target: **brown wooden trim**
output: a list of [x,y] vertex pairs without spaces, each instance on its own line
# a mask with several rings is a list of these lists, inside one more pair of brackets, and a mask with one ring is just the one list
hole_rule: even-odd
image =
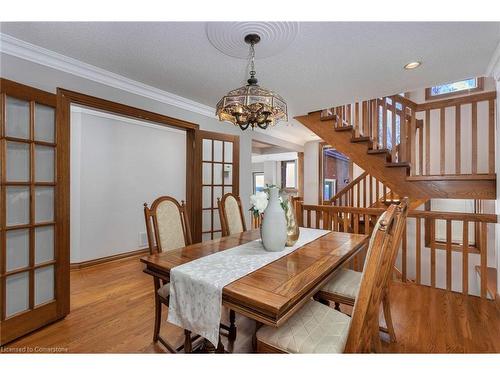
[[29,314],[22,312],[8,318],[0,323],[0,345],[4,345],[9,342],[19,337],[29,333],[45,325],[63,318],[58,315],[58,305],[57,301],[51,301],[36,307],[33,310],[29,311]]
[[0,83],[1,91],[8,94],[6,95],[8,96],[27,101],[32,101],[52,107],[56,107],[56,97],[51,93],[32,87],[9,80],[8,79],[0,78]]
[[436,95],[431,95],[431,87],[426,88],[425,91],[425,99],[426,101],[438,99],[442,99],[447,98],[460,96],[467,95],[471,93],[483,91],[484,89],[484,77],[477,77],[477,87],[472,89],[456,91],[456,92],[442,94]]
[[409,181],[464,181],[485,180],[489,180],[496,181],[496,174],[484,174],[462,175],[435,175],[413,176],[408,176],[407,179]]
[[99,258],[85,261],[77,263],[70,263],[70,270],[85,268],[102,264],[136,257],[140,257],[148,254],[150,250],[147,248],[140,249],[113,255]]
[[428,102],[418,104],[416,108],[416,112],[455,106],[457,105],[468,104],[475,102],[487,101],[496,99],[496,91],[489,91],[481,93],[457,97],[458,98],[445,99]]
[[112,112],[120,115],[157,123],[161,125],[168,125],[183,130],[191,129],[194,130],[199,128],[199,125],[193,123],[168,116],[115,102],[100,98],[68,90],[58,87],[57,92],[72,103],[99,109],[106,112]]

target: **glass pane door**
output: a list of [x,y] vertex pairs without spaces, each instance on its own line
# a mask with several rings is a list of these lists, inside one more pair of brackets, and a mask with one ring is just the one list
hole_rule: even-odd
[[[47,93],[8,81],[2,81],[1,106],[1,148],[5,161],[2,165],[0,199],[0,240],[2,244],[0,252],[0,292],[1,342],[4,343],[43,324],[48,320],[55,318],[56,311],[57,255],[56,246],[57,220],[55,207],[57,180],[56,159],[58,151],[56,125],[56,98],[54,94]],[[31,314],[30,320],[26,315]]]
[[201,208],[202,212],[201,219],[201,237],[202,241],[218,238],[221,236],[221,230],[217,199],[228,193],[238,194],[239,171],[239,137],[210,132],[200,131],[199,145],[202,157],[201,164]]

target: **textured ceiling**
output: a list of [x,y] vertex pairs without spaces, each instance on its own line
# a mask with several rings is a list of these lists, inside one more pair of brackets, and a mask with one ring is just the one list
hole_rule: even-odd
[[[291,117],[337,104],[415,89],[438,83],[484,74],[500,38],[500,23],[392,23],[306,22],[290,27],[278,39],[287,41],[276,55],[259,59],[259,50],[257,45],[257,76],[262,86],[275,90],[287,100]],[[246,78],[247,63],[243,60],[226,55],[212,45],[207,38],[207,22],[129,23],[63,23],[2,23],[1,32],[127,77],[199,102],[214,107],[221,96],[231,89],[241,86]],[[292,120],[290,125],[279,125],[268,133],[300,144],[312,138],[310,132]],[[423,61],[422,67],[414,71],[403,71],[402,66],[413,59]],[[226,32],[225,39],[231,41],[231,34]],[[296,37],[288,37],[297,30]],[[232,28],[241,32],[241,26]]]

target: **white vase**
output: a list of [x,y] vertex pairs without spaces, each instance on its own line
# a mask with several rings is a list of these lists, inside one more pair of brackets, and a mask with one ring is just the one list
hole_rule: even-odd
[[269,189],[269,201],[266,209],[265,209],[261,226],[261,235],[264,248],[268,251],[283,251],[287,240],[287,224],[285,212],[281,206],[279,199],[279,189],[274,187]]

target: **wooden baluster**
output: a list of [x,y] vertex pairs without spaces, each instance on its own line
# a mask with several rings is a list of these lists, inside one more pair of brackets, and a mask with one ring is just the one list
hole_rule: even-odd
[[323,213],[323,229],[328,230],[330,230],[330,219],[329,212],[325,210]]
[[303,204],[300,200],[296,202],[296,208],[295,206],[297,218],[297,223],[299,227],[302,226],[302,227],[304,226],[303,219]]
[[361,207],[360,191],[360,187],[361,187],[359,183],[357,183],[356,186],[356,206],[354,207]]
[[[396,96],[392,96],[392,107],[393,109],[391,113],[392,126],[391,135],[391,143],[392,147],[391,152],[391,156],[392,162],[395,162],[396,158],[396,153],[397,149],[396,144],[397,143],[396,138],[396,122],[397,118],[396,105]],[[400,117],[400,122],[402,119],[402,114]]]
[[384,97],[382,100],[383,100],[382,105],[383,110],[382,131],[382,147],[386,149],[387,149],[387,102],[387,98]]
[[335,231],[340,231],[339,224],[338,212],[333,212],[333,226],[332,230]]
[[[409,140],[410,158],[411,167],[410,170],[411,175],[416,175],[416,117],[415,112],[413,109],[411,112],[410,132],[409,136]],[[405,115],[403,112],[403,116],[405,117]]]
[[403,162],[407,160],[408,160],[407,151],[407,129],[406,112],[406,108],[404,104],[402,104],[402,114],[400,118],[400,139],[398,157],[398,162]]
[[405,282],[407,281],[407,232],[406,225],[403,230],[402,239],[402,256],[401,260],[402,264],[402,281]]
[[353,219],[354,233],[359,234],[359,214],[353,214]]
[[368,116],[367,111],[368,113],[367,106],[368,102],[364,101],[362,103],[362,113],[363,121],[362,119],[363,129],[363,135],[367,134],[368,122]]
[[425,115],[425,125],[426,129],[425,138],[425,155],[426,153],[425,159],[426,157],[425,166],[425,173],[426,175],[430,175],[430,158],[431,154],[430,145],[430,134],[431,130],[430,121],[430,110],[426,110]]
[[469,255],[468,257],[469,243],[468,235],[469,233],[469,222],[464,220],[463,225],[463,233],[462,256],[462,292],[464,295],[468,295],[468,286],[469,282],[468,271],[468,263]]
[[352,125],[351,116],[351,104],[348,104],[347,107],[347,123],[348,125]]
[[387,197],[387,188],[385,184],[383,184],[383,193],[382,198],[383,202],[385,202]]
[[376,190],[376,194],[375,201],[378,201],[380,197],[379,194],[380,194],[379,190],[380,186],[380,183],[378,179],[374,180],[376,181],[376,186],[375,184]]
[[424,124],[423,120],[419,120],[418,133],[419,131],[419,175],[423,175],[424,174],[423,165],[423,146],[424,148],[423,141]]
[[420,285],[421,283],[421,218],[416,218],[416,283]]
[[356,102],[354,108],[354,124],[355,136],[358,137],[359,137],[360,133],[359,116],[359,102]]
[[472,105],[472,109],[471,113],[472,119],[472,135],[471,133],[472,139],[472,174],[477,174],[477,151],[478,153],[477,146],[477,103],[473,101]]
[[440,174],[443,175],[445,174],[446,160],[446,144],[445,123],[445,108],[441,108],[440,111]]
[[349,232],[349,219],[348,214],[347,212],[343,212],[343,232]]
[[451,291],[452,283],[452,233],[451,220],[446,220],[446,287],[448,291]]
[[370,227],[369,228],[370,220],[370,216],[367,214],[365,214],[364,217],[364,234],[368,235]]
[[363,207],[367,208],[367,193],[366,178],[368,177],[366,177],[362,180],[363,182]]
[[368,174],[369,180],[369,206],[372,206],[374,202],[373,199],[373,176],[369,175]]
[[344,127],[345,125],[345,106],[341,106],[340,109],[340,113],[341,113],[340,117],[342,122],[341,121],[341,126]]
[[307,218],[307,228],[312,228],[311,217],[311,210],[306,210]]
[[461,107],[459,104],[455,106],[455,174],[461,174]]
[[480,246],[480,281],[481,297],[486,299],[487,295],[487,254],[487,223],[483,222],[480,225],[480,239],[481,237]]
[[436,262],[435,241],[435,220],[436,219],[432,218],[429,220],[430,224],[430,252],[431,276],[431,286],[435,288],[436,282]]
[[489,167],[488,169],[490,174],[495,173],[495,101],[492,99],[488,101],[488,137],[489,141],[488,152],[488,163]]
[[376,149],[380,148],[379,145],[378,137],[379,115],[379,103],[378,99],[375,99],[373,105],[373,111],[374,113],[372,117],[372,121],[371,132],[370,134],[373,141],[373,148]]
[[315,227],[316,229],[320,229],[320,221],[321,211],[315,210]]

